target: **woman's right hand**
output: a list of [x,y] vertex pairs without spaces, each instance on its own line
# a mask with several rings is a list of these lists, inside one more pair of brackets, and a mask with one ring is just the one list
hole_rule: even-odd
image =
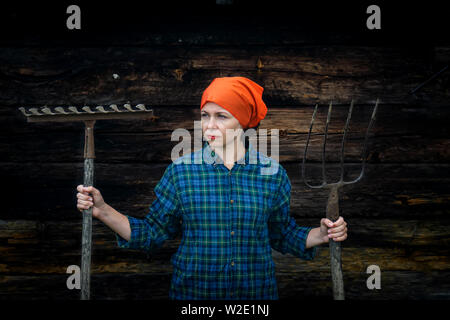
[[107,208],[107,204],[105,203],[103,198],[99,190],[92,186],[86,187],[82,185],[78,185],[77,188],[78,193],[77,194],[77,209],[82,212],[84,210],[86,210],[93,206],[92,215],[93,217],[98,218],[105,213],[105,209]]

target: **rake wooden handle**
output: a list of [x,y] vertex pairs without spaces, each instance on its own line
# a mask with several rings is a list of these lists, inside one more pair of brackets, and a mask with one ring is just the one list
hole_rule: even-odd
[[[27,122],[62,122],[83,121],[85,124],[84,166],[84,186],[88,187],[93,185],[95,152],[94,151],[94,125],[96,120],[110,120],[115,119],[119,120],[132,119],[149,120],[154,121],[159,117],[153,117],[153,109],[147,109],[143,104],[139,104],[134,107],[127,103],[122,107],[112,104],[109,106],[99,106],[92,108],[89,106],[84,106],[80,109],[75,106],[41,107],[19,108],[23,115],[26,116]],[[92,207],[87,210],[83,210],[82,237],[81,280],[81,300],[90,300],[90,278],[91,258],[92,236],[92,213],[93,209]]]
[[[91,258],[92,236],[92,214],[93,206],[88,209],[83,211],[82,236],[81,282],[81,300],[90,300],[90,280]],[[94,137],[93,133],[95,120],[85,121],[85,124],[84,169],[84,187],[93,186],[94,170],[94,160],[95,156],[94,147]]]
[[[334,300],[345,300],[343,277],[342,273],[341,252],[341,242],[336,242],[332,239],[330,239],[329,242],[332,282]],[[338,191],[339,185],[332,185],[330,188],[330,192],[327,204],[326,213],[326,217],[330,220],[334,222],[339,218],[339,195]]]

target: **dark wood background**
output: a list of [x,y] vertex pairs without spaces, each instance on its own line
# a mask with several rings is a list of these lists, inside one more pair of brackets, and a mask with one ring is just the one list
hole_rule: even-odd
[[[173,1],[148,9],[131,2],[125,7],[91,5],[81,1],[82,31],[65,30],[65,3],[43,7],[18,1],[2,13],[0,59],[0,173],[2,180],[0,226],[0,299],[79,299],[79,291],[66,289],[67,266],[81,264],[81,215],[76,209],[76,186],[82,183],[84,130],[83,123],[27,123],[17,108],[22,106],[95,105],[117,103],[144,104],[153,108],[156,116],[152,121],[98,121],[95,127],[96,150],[95,183],[108,203],[124,214],[143,217],[154,199],[153,189],[171,160],[171,132],[182,127],[193,133],[193,121],[199,120],[199,105],[202,92],[216,76],[245,76],[265,87],[264,96],[269,112],[260,129],[279,129],[279,161],[286,168],[292,184],[291,213],[300,225],[317,226],[325,214],[326,192],[308,189],[301,180],[300,172],[305,142],[314,105],[320,106],[315,133],[323,132],[328,102],[334,103],[327,153],[327,173],[331,180],[338,175],[338,151],[349,103],[356,99],[346,151],[346,175],[349,180],[359,173],[362,141],[375,100],[380,99],[377,119],[370,136],[367,169],[362,182],[342,188],[341,213],[349,223],[349,237],[343,244],[343,268],[347,299],[450,299],[450,209],[449,71],[444,72],[411,95],[412,90],[449,64],[450,45],[437,21],[443,15],[439,8],[395,7],[382,3],[382,29],[370,31],[365,26],[367,3],[322,6],[318,4],[294,10],[283,2],[242,4],[236,0],[231,6],[217,6],[214,1],[173,6]],[[170,259],[180,240],[167,241],[158,253],[150,256],[141,252],[116,248],[115,233],[97,221],[93,222],[92,299],[167,299],[172,270]],[[306,262],[292,256],[274,253],[280,299],[332,298],[328,246],[322,246],[316,259]],[[308,177],[312,182],[319,173],[321,136],[315,135],[308,155]],[[369,265],[378,265],[381,270],[381,290],[369,290],[366,285]]]

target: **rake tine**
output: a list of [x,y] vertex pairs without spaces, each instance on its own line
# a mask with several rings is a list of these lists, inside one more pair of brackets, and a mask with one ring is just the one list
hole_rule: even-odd
[[147,111],[147,108],[146,110],[145,105],[141,104],[140,104],[136,106],[136,108],[142,111]]
[[136,112],[136,110],[132,109],[130,104],[125,104],[124,107],[125,108],[129,111],[134,112]]
[[367,143],[368,141],[369,132],[376,118],[376,114],[378,106],[379,101],[378,97],[371,116],[371,117],[365,136],[362,155],[362,168],[359,177],[352,181],[347,182],[343,182],[345,185],[355,183],[359,181],[363,177],[365,168],[366,158]]
[[79,112],[77,108],[72,106],[73,107],[68,107],[69,110],[76,114],[80,114],[82,112]]
[[32,114],[28,113],[27,113],[25,108],[24,107],[20,107],[19,109],[24,115],[28,117],[29,116]]
[[105,110],[103,106],[97,106],[96,109],[103,113],[109,113],[109,112]]
[[323,182],[322,185],[314,186],[309,184],[306,179],[305,173],[306,165],[305,166],[306,161],[307,151],[309,144],[312,128],[314,123],[318,108],[318,104],[316,104],[315,107],[312,117],[308,134],[306,143],[303,157],[302,172],[302,179],[307,186],[311,188],[320,188],[323,186]]
[[40,113],[37,108],[30,108],[29,111],[34,115],[35,115],[39,116],[44,115]]
[[94,113],[90,108],[89,106],[85,106],[81,109],[87,112],[88,113],[94,114],[92,113]]
[[341,149],[341,164],[340,162],[341,173],[340,182],[344,181],[343,180],[344,172],[344,154],[345,146],[346,136],[350,121],[354,104],[354,102],[352,99],[350,106],[346,122],[343,135]]
[[55,107],[55,111],[56,111],[61,114],[70,114],[68,113],[63,109],[65,108],[59,107]]
[[41,111],[45,114],[50,115],[54,115],[56,114],[52,112],[50,108],[46,107],[42,108]]
[[116,112],[122,112],[122,111],[118,109],[117,105],[113,104],[114,105],[110,105],[111,110],[112,109]]

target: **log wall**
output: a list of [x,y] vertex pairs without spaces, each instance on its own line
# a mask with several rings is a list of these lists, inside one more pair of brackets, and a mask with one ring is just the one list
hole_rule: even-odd
[[[450,299],[450,293],[450,209],[449,73],[445,72],[412,95],[411,91],[449,63],[450,45],[422,43],[407,46],[392,42],[384,43],[347,32],[315,32],[291,21],[260,21],[256,19],[231,19],[225,15],[207,26],[193,19],[179,19],[176,24],[154,17],[143,32],[102,32],[68,39],[58,35],[41,43],[35,34],[20,42],[12,37],[6,38],[0,50],[0,173],[2,181],[0,224],[0,299],[79,299],[79,291],[66,289],[67,266],[81,264],[81,215],[76,209],[76,186],[82,183],[84,128],[81,123],[27,123],[17,108],[22,106],[142,103],[154,109],[155,117],[152,121],[98,121],[95,127],[95,184],[109,204],[124,214],[143,217],[154,199],[153,189],[171,160],[171,150],[179,141],[171,141],[171,132],[177,128],[186,128],[194,137],[194,121],[200,120],[199,105],[202,92],[214,77],[243,75],[262,85],[269,112],[259,129],[267,129],[270,137],[279,128],[279,161],[286,169],[292,184],[291,213],[300,225],[317,226],[325,214],[326,192],[308,189],[301,180],[301,163],[314,104],[321,106],[313,133],[323,132],[328,102],[334,103],[327,147],[327,175],[332,179],[338,176],[340,140],[350,100],[356,101],[346,151],[346,178],[351,179],[359,173],[362,141],[375,100],[380,99],[377,119],[370,136],[366,174],[360,183],[343,187],[341,195],[341,214],[349,223],[349,236],[343,245],[343,269],[347,299]],[[93,221],[92,299],[167,299],[172,269],[170,259],[180,240],[167,241],[156,255],[117,248],[113,232],[99,222]],[[274,251],[280,299],[332,298],[328,248],[323,245],[316,260],[306,262]],[[321,135],[313,135],[307,159],[309,180],[313,183],[320,172]],[[381,290],[369,290],[366,285],[369,265],[378,265],[381,270]]]

